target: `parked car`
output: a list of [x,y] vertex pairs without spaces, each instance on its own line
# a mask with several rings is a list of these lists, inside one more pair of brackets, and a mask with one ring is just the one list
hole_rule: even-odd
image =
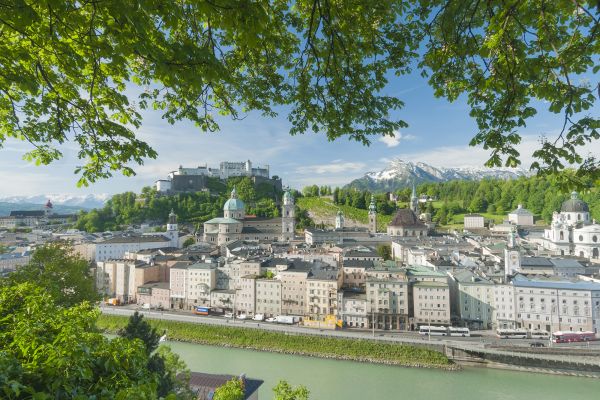
[[237,315],[236,318],[242,320],[244,320],[248,318],[247,315],[242,313],[242,314]]
[[233,318],[233,313],[229,312],[225,313],[223,316],[226,318]]
[[263,321],[264,319],[264,314],[255,314],[253,318],[251,318],[255,321]]
[[268,318],[264,321],[269,322],[275,322],[278,320],[274,317],[269,317],[271,318]]
[[545,347],[545,343],[541,342],[532,342],[531,344],[530,342],[530,347]]

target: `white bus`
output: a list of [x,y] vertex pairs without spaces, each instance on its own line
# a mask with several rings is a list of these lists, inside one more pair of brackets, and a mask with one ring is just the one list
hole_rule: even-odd
[[549,340],[550,338],[550,333],[546,331],[535,330],[531,330],[529,334],[529,337],[533,339],[542,339]]
[[449,327],[448,330],[449,336],[451,336],[470,337],[470,331],[468,328],[464,327]]
[[438,336],[447,336],[448,334],[448,328],[443,326],[435,326],[423,325],[425,326],[420,326],[419,330],[419,334],[423,335]]
[[528,334],[527,330],[523,329],[498,329],[496,332],[498,338],[505,339],[526,339],[528,335]]

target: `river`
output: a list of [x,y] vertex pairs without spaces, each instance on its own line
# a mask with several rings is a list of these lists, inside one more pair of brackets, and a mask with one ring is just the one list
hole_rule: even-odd
[[549,400],[591,400],[600,396],[600,379],[549,375],[478,368],[466,368],[462,371],[452,372],[424,369],[417,369],[286,355],[238,349],[224,348],[177,342],[167,342],[171,347],[187,364],[191,371],[237,375],[244,373],[249,377],[265,380],[259,391],[260,400],[272,400],[272,388],[282,378],[294,385],[303,384],[311,391],[310,400],[363,400],[409,399],[414,400]]

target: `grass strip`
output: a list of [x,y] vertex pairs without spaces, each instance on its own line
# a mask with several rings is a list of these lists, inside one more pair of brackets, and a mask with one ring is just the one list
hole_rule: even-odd
[[[297,355],[375,363],[426,368],[459,369],[456,365],[443,354],[437,351],[403,344],[385,343],[362,339],[335,338],[305,335],[288,334],[258,329],[198,324],[183,322],[148,319],[147,321],[160,332],[166,330],[170,340],[217,346],[240,348]],[[114,333],[127,324],[128,317],[101,314],[97,323],[98,328],[107,332]]]

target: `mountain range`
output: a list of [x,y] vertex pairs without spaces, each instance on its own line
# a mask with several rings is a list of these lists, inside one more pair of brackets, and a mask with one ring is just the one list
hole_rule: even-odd
[[345,186],[362,190],[367,190],[377,192],[381,192],[394,191],[411,186],[413,183],[416,185],[429,182],[444,182],[454,180],[479,180],[487,178],[502,179],[513,179],[523,176],[530,176],[529,172],[523,169],[517,168],[498,168],[464,167],[453,168],[435,167],[425,163],[419,162],[415,163],[405,161],[400,159],[392,160],[387,167],[380,171],[372,172],[368,172],[362,177],[354,180]]
[[85,195],[69,194],[40,194],[42,195],[22,196],[0,196],[0,215],[6,215],[13,210],[31,210],[42,209],[43,205],[49,200],[53,203],[55,211],[60,213],[65,212],[75,212],[79,210],[84,210],[103,207],[105,203],[111,196],[107,194],[89,194]]

